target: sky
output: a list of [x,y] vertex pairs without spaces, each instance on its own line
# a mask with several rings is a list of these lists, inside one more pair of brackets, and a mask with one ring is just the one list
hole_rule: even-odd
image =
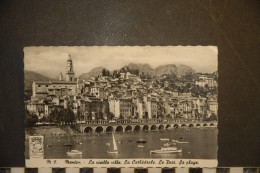
[[93,69],[93,68],[101,66],[110,70],[116,70],[130,63],[137,63],[148,64],[153,68],[157,67],[161,65],[172,64],[180,65],[181,64],[187,65],[194,69],[197,72],[210,73],[217,70],[218,63],[218,59],[217,57],[218,51],[216,46],[92,46],[68,47],[64,46],[60,47],[24,47],[24,66],[25,70],[33,71],[49,77],[56,78],[61,72],[65,75],[66,67],[66,61],[70,55],[73,62],[73,66],[76,77]]

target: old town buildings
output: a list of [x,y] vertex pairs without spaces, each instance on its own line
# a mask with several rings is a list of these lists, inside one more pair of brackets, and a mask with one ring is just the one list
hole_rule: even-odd
[[72,60],[70,56],[67,61],[67,66],[65,76],[61,73],[58,81],[33,81],[32,86],[32,95],[30,100],[25,101],[25,109],[29,112],[37,115],[39,119],[50,116],[54,110],[63,109],[71,109],[80,121],[103,119],[134,119],[168,118],[179,119],[177,118],[188,119],[200,119],[204,117],[208,117],[213,114],[218,115],[217,88],[217,81],[210,76],[204,74],[199,76],[196,81],[195,77],[190,81],[179,79],[173,82],[167,81],[163,81],[159,78],[154,78],[140,77],[140,75],[129,72],[123,72],[112,75],[109,74],[96,77],[86,80],[77,79],[74,72]]

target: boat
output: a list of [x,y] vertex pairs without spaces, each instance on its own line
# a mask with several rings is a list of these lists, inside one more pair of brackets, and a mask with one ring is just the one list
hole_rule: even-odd
[[82,155],[82,152],[78,150],[71,150],[66,152],[68,156],[69,155]]
[[177,140],[173,140],[171,141],[177,143],[179,141]]
[[136,146],[139,148],[144,148],[144,145],[140,144]]
[[161,141],[169,141],[169,138],[160,138]]
[[176,146],[176,143],[164,143],[164,147]]
[[183,141],[179,141],[176,143],[181,144],[188,144],[190,142]]
[[185,141],[184,142],[182,137],[180,137],[179,140],[174,140],[173,138],[172,142],[174,142],[178,144],[188,144],[190,142]]
[[150,150],[150,154],[166,154],[177,153],[181,153],[182,151],[182,149],[177,149],[177,147],[162,147],[158,150]]
[[135,142],[139,143],[146,143],[146,140],[142,139],[140,139]]
[[80,145],[84,144],[83,143],[79,141],[75,142]]
[[118,150],[115,138],[113,133],[112,132],[113,146],[113,150],[111,151],[107,151],[107,153],[112,154],[118,154]]

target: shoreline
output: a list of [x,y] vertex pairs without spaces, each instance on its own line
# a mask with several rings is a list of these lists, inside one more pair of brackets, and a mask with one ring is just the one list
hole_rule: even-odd
[[187,127],[175,128],[159,130],[160,129],[154,130],[143,130],[137,131],[131,130],[133,131],[115,132],[99,132],[83,133],[77,132],[68,125],[64,125],[62,126],[44,126],[28,128],[25,129],[25,139],[27,139],[30,137],[28,136],[38,135],[43,136],[47,138],[52,138],[66,136],[99,136],[99,135],[115,133],[116,134],[129,133],[150,132],[152,133],[162,131],[176,131],[183,130],[188,131],[194,129],[210,129],[217,128],[217,126],[197,127]]

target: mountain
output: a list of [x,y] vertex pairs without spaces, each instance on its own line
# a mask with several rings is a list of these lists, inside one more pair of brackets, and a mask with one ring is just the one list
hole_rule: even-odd
[[185,65],[178,65],[178,66],[174,64],[168,64],[170,65],[166,65],[158,66],[158,67],[154,69],[154,73],[156,76],[160,76],[164,74],[169,74],[184,75],[188,73],[192,73],[196,72],[190,67]]
[[153,71],[154,69],[148,64],[137,64],[131,63],[127,65],[122,68],[127,67],[131,68],[129,69],[134,69],[139,71],[140,73],[142,72],[146,74],[150,74],[154,72]]
[[[140,73],[149,74],[153,76],[160,76],[164,74],[170,74],[183,75],[188,73],[192,73],[196,72],[190,67],[185,65],[177,65],[173,64],[165,65],[160,66],[154,69],[148,64],[139,64],[131,63],[127,65],[126,65],[119,69],[117,70],[127,69],[125,70],[129,69],[138,70],[139,72]],[[93,69],[90,72],[81,74],[78,78],[87,80],[91,78],[92,77],[97,77],[98,75],[102,75],[102,70],[105,68],[100,66]],[[112,73],[111,71],[110,73]]]
[[164,74],[169,74],[184,75],[188,73],[192,73],[196,72],[190,67],[185,65],[177,65],[173,64],[163,65],[159,66],[154,69],[148,64],[137,64],[131,63],[123,67],[127,67],[131,69],[136,69],[140,72],[144,72],[144,74],[150,74],[156,76],[160,76]]
[[90,71],[88,73],[84,73],[79,76],[80,79],[84,79],[87,80],[91,78],[92,77],[97,77],[97,76],[102,74],[102,70],[105,68],[100,66],[95,68],[94,68]]
[[25,70],[24,73],[24,84],[25,90],[31,89],[32,87],[32,82],[35,81],[46,81],[55,80],[51,78],[50,78],[35,72],[31,71],[29,71]]

